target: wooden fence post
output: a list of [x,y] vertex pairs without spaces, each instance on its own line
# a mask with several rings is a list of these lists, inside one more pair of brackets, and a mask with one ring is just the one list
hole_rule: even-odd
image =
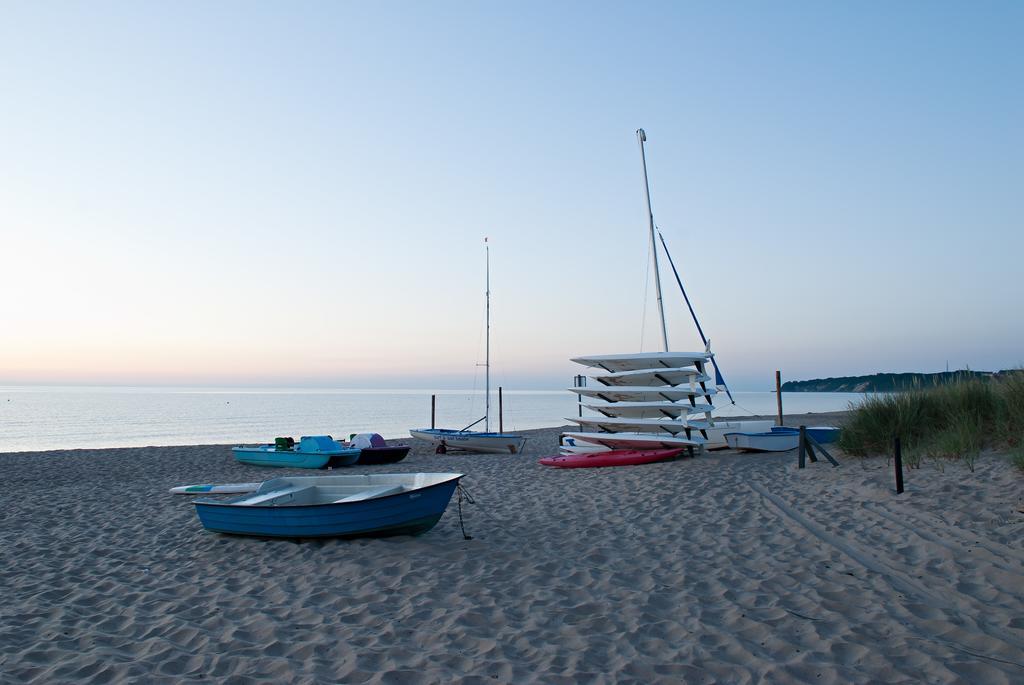
[[782,397],[781,392],[781,374],[778,369],[776,372],[776,384],[777,402],[778,412],[777,421],[779,426],[784,426]]
[[503,433],[503,401],[502,388],[503,387],[499,386],[498,391],[499,415],[499,433]]
[[432,394],[431,399],[431,429],[435,429],[436,404],[436,395]]
[[799,447],[798,468],[805,468],[806,452],[807,445],[806,440],[806,426],[799,426]]
[[[586,377],[581,374],[579,374],[574,377],[574,387],[586,387]],[[582,417],[582,403],[578,401],[578,413],[579,417]],[[577,395],[577,400],[581,401],[583,396]]]
[[904,492],[903,474],[902,465],[901,444],[900,439],[897,435],[895,438],[894,436],[895,468],[896,491],[899,495]]

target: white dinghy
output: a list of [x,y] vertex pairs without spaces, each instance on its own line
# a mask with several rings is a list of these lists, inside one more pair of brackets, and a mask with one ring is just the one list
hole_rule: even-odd
[[730,448],[747,451],[774,452],[788,451],[795,449],[799,446],[799,431],[778,432],[769,430],[762,432],[728,432],[723,435]]
[[[434,445],[438,453],[444,453],[451,450],[479,453],[519,454],[523,450],[526,440],[524,436],[503,432],[500,427],[500,411],[499,415],[499,432],[490,432],[490,311],[489,246],[485,237],[486,287],[485,291],[486,313],[486,360],[484,365],[486,377],[485,394],[485,413],[483,417],[462,429],[446,429],[434,428],[410,429],[410,435],[415,438],[426,441]],[[483,421],[485,431],[473,431],[469,429]]]

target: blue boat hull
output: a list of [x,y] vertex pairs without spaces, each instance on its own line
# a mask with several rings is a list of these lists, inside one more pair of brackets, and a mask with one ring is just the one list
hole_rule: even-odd
[[296,450],[278,450],[271,446],[263,447],[239,447],[231,448],[237,462],[252,465],[274,467],[284,467],[318,469],[328,466],[347,466],[355,463],[359,459],[360,449],[346,449],[334,452],[303,452]]
[[277,538],[348,538],[372,536],[417,535],[430,530],[442,516],[458,484],[459,477],[448,481],[412,491],[364,501],[296,506],[241,506],[232,504],[233,500],[196,500],[195,505],[199,519],[207,530],[222,533]]
[[[832,443],[837,441],[841,429],[836,427],[822,426],[816,427],[805,427],[806,434],[820,444]],[[772,433],[798,433],[800,429],[786,426],[782,427],[776,426],[772,428]]]

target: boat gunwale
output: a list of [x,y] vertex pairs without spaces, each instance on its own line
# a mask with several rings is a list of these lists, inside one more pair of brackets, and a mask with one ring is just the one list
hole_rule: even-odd
[[270,509],[308,508],[358,505],[378,501],[384,501],[392,498],[419,492],[423,492],[449,483],[454,480],[458,482],[466,474],[456,474],[451,477],[433,484],[384,496],[348,502],[331,502],[308,504],[285,505],[263,504],[241,505],[240,501],[252,496],[257,493],[247,493],[239,497],[225,500],[208,500],[204,498],[193,499],[193,504],[197,506],[244,507],[245,510]]

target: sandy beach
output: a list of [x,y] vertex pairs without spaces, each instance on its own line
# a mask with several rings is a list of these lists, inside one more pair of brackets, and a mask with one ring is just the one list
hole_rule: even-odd
[[[357,468],[362,472],[459,471],[476,504],[462,503],[467,540],[463,537],[455,498],[437,527],[423,536],[349,541],[272,541],[207,533],[199,524],[189,497],[169,495],[166,489],[181,484],[262,480],[295,471],[237,465],[227,446],[163,447],[0,454],[3,540],[0,564],[0,678],[5,683],[115,682],[484,683],[1021,683],[1024,679],[1024,476],[998,454],[984,454],[971,473],[963,463],[930,464],[906,474],[907,492],[897,497],[887,458],[860,459],[839,455],[839,469],[820,461],[798,471],[795,452],[762,456],[715,451],[692,459],[630,468],[559,470],[539,466],[535,458],[554,453],[561,428],[531,431],[525,455],[435,455],[423,445],[398,465]],[[841,414],[788,417],[789,425],[841,422]]]

